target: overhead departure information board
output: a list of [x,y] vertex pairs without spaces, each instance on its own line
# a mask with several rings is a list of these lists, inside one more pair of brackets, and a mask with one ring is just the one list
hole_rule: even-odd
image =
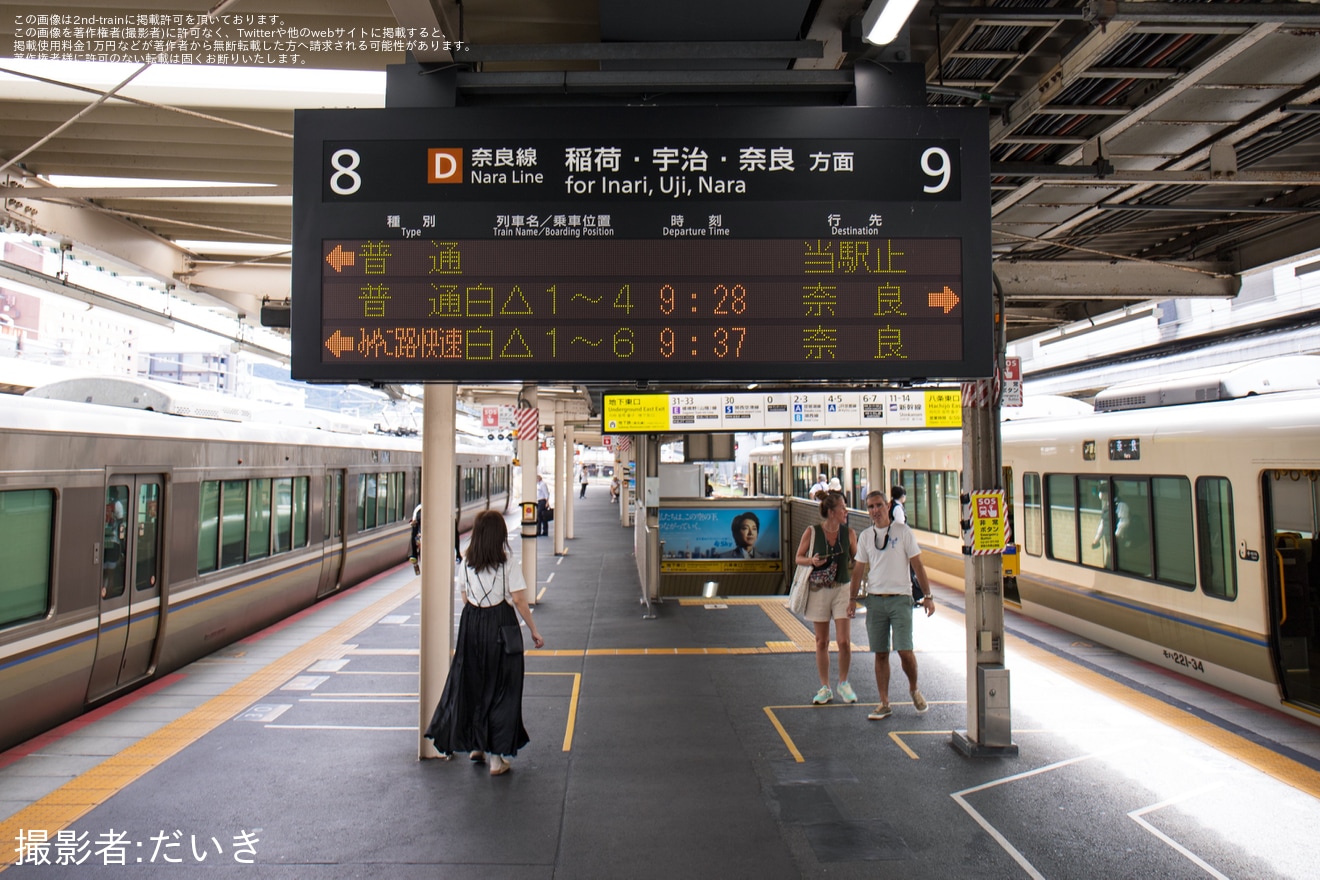
[[992,372],[987,129],[982,113],[918,108],[560,109],[542,112],[478,109],[298,112],[295,119],[294,377],[314,381],[795,381],[981,377]]

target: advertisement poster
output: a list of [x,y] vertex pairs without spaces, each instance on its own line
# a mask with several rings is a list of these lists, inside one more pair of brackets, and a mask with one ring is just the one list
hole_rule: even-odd
[[749,507],[743,508],[662,508],[659,512],[659,538],[663,545],[661,572],[769,572],[782,570],[779,507]]

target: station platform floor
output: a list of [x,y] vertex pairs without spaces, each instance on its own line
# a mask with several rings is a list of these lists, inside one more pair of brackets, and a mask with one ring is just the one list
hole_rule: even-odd
[[524,710],[531,741],[500,778],[466,759],[418,761],[418,580],[408,566],[391,571],[0,756],[0,835],[7,839],[3,870],[16,878],[123,877],[348,878],[874,878],[1315,878],[1315,829],[1320,827],[1320,727],[1207,688],[1008,612],[1014,757],[968,758],[951,746],[951,731],[967,728],[961,585],[937,584],[937,612],[914,625],[921,686],[931,709],[916,715],[895,662],[891,718],[867,721],[878,696],[861,618],[853,626],[855,704],[810,705],[817,686],[810,630],[784,610],[784,597],[664,601],[644,620],[631,539],[602,486],[575,502],[576,536],[557,557],[549,539],[513,540],[538,552],[537,621],[547,646],[528,652]]

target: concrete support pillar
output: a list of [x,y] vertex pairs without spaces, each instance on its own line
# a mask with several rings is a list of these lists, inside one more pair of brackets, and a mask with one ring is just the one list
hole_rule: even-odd
[[572,453],[572,443],[568,434],[563,403],[557,400],[555,404],[554,417],[555,459],[556,464],[553,485],[555,514],[556,518],[551,531],[553,538],[555,556],[565,555],[565,527],[568,516],[567,504],[568,485],[571,481]]
[[782,436],[783,460],[781,464],[781,482],[782,494],[787,497],[794,496],[792,464],[792,435],[790,431],[783,431]]
[[576,479],[576,468],[580,460],[575,453],[577,443],[576,438],[576,431],[577,425],[573,423],[566,423],[565,427],[568,459],[569,463],[567,490],[568,501],[567,508],[567,516],[565,524],[565,540],[571,540],[575,538],[575,511],[579,488]]
[[[953,745],[970,756],[995,756],[1017,754],[1017,748],[1012,742],[1007,669],[1005,665],[1002,587],[1002,558],[999,554],[972,555],[969,537],[965,537],[965,597],[967,688],[967,731],[954,731]],[[999,403],[994,382],[988,379],[963,384],[963,471],[969,484],[962,486],[963,493],[1003,488],[999,436]],[[964,518],[971,518],[970,505],[964,503]]]
[[[517,448],[521,469],[521,487],[512,487],[515,492],[520,490],[523,506],[530,503],[535,511],[537,494],[536,490],[539,455],[539,420],[537,427],[527,436],[519,436]],[[521,564],[524,580],[529,588],[529,602],[536,605],[536,591],[534,587],[537,583],[538,559],[536,539],[538,527],[535,522],[529,524],[524,522],[521,529]],[[538,389],[534,386],[524,386],[520,396],[520,403],[525,403],[535,409],[538,405]]]
[[422,548],[418,756],[423,759],[438,757],[431,741],[422,737],[439,700],[449,670],[453,634],[455,534],[454,522],[457,485],[455,458],[455,427],[456,386],[451,384],[425,385],[423,424]]

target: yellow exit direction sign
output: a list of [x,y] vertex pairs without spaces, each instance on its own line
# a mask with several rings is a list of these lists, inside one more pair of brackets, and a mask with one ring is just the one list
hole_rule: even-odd
[[668,432],[670,428],[669,409],[669,394],[644,394],[605,395],[603,399],[603,413],[602,418],[604,431],[608,433],[645,433]]

